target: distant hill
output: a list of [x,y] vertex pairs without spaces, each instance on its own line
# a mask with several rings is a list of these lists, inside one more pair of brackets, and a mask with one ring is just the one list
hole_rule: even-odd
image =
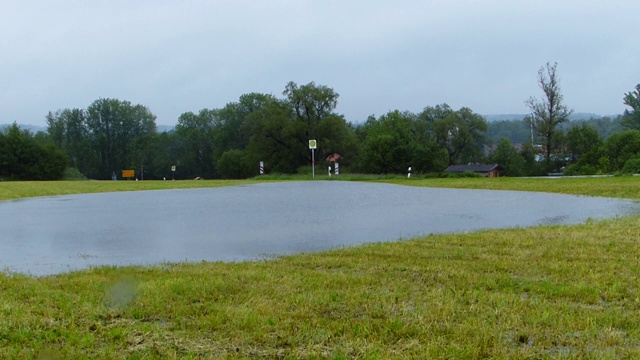
[[590,113],[574,113],[570,116],[570,120],[583,120],[598,119],[604,117],[601,115]]
[[[489,114],[487,115],[483,115],[488,122],[499,121],[518,120],[522,120],[531,114]],[[590,113],[574,113],[570,116],[570,120],[585,120],[602,118],[604,116],[598,114]]]
[[[24,130],[28,130],[30,133],[35,134],[38,132],[47,132],[47,127],[39,126],[24,124],[18,124],[19,128]],[[157,132],[159,133],[166,132],[170,132],[174,130],[176,126],[162,125],[157,125]],[[3,130],[11,126],[13,124],[0,124],[0,130]]]
[[485,119],[489,122],[498,121],[519,120],[523,120],[529,114],[489,114],[487,115],[483,115]]
[[[48,131],[46,127],[32,125],[24,124],[18,124],[18,127],[23,130],[28,130],[30,133],[35,134],[40,131],[44,132]],[[4,130],[10,127],[13,124],[0,124],[0,130]]]
[[157,125],[157,132],[160,133],[167,132],[171,132],[171,131],[175,130],[175,126],[163,125]]

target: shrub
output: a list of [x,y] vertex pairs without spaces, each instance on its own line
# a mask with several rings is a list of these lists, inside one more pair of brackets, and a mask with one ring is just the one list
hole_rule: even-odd
[[640,173],[640,157],[636,158],[628,159],[625,163],[622,170],[622,173],[627,174],[636,174]]
[[478,178],[483,177],[481,174],[470,171],[465,171],[461,173],[444,173],[443,176],[445,178]]
[[64,180],[86,180],[86,179],[85,175],[76,168],[70,167],[65,170],[63,177]]
[[595,166],[589,165],[584,165],[572,164],[568,166],[567,166],[563,172],[563,175],[569,176],[584,175],[593,175],[597,174],[597,170]]
[[229,179],[238,179],[247,178],[254,175],[258,172],[258,163],[252,163],[247,155],[244,151],[232,149],[234,150],[229,150],[223,153],[218,160],[216,167],[222,178]]

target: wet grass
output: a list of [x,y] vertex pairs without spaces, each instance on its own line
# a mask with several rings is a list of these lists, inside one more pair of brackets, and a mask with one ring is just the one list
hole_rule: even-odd
[[206,180],[156,181],[95,181],[76,180],[72,181],[8,181],[0,182],[0,200],[7,200],[27,197],[50,196],[89,193],[154,190],[199,188],[208,187],[215,187],[246,184],[256,182],[251,180],[218,180],[214,181]]
[[578,195],[595,196],[634,199],[640,199],[640,176],[616,176],[614,177],[565,177],[509,178],[445,178],[423,179],[394,179],[384,180],[385,182],[417,186],[499,190],[512,190],[559,193]]
[[[162,264],[150,267],[105,267],[41,278],[12,274],[0,274],[0,358],[63,359],[71,358],[104,359],[309,358],[354,359],[423,358],[614,359],[640,357],[640,243],[640,216],[588,222],[571,226],[548,226],[432,236],[398,242],[373,244],[318,253],[283,257],[261,262],[176,264]],[[639,199],[640,179],[616,178],[595,179],[464,179],[384,180],[403,184],[476,188],[503,188],[513,190],[540,190]]]
[[[579,195],[640,199],[640,176],[595,177],[525,178],[425,178],[413,177],[409,179],[403,176],[393,175],[377,175],[347,174],[329,177],[325,174],[317,174],[315,180],[379,182],[413,186],[500,190],[513,190],[560,193]],[[279,181],[311,181],[311,175],[285,175],[275,174],[258,177],[248,180],[220,180],[140,181],[58,181],[0,182],[0,200],[16,199],[27,197],[48,196],[105,192],[200,188],[238,185]]]

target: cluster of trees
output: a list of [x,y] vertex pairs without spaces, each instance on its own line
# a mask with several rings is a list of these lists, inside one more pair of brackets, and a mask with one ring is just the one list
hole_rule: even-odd
[[[635,90],[624,95],[624,104],[630,107],[623,115],[613,119],[606,118],[570,123],[569,118],[572,112],[563,102],[557,74],[557,64],[548,63],[539,70],[538,83],[544,95],[541,100],[532,97],[525,102],[533,114],[519,123],[515,121],[506,124],[518,130],[520,139],[527,135],[521,130],[529,128],[531,140],[522,147],[522,151],[518,154],[506,138],[501,138],[491,160],[502,165],[506,170],[507,175],[516,176],[525,175],[527,168],[530,175],[540,175],[550,172],[563,172],[568,175],[622,172],[627,173],[636,173],[640,171],[640,141],[636,139],[640,134],[640,83]],[[531,162],[532,155],[542,160]]]
[[[503,175],[513,176],[536,175],[543,175],[549,172],[558,172],[562,171],[568,174],[605,174],[624,171],[622,168],[610,168],[588,167],[580,171],[581,166],[575,166],[580,158],[613,140],[623,132],[630,131],[621,124],[624,115],[620,115],[613,118],[608,117],[594,118],[587,120],[573,120],[558,126],[554,135],[553,148],[549,167],[545,161],[535,161],[535,159],[544,160],[542,148],[536,143],[536,139],[528,119],[510,120],[505,120],[489,123],[489,142],[495,145],[491,161],[501,164],[506,170]],[[581,165],[589,158],[582,159]],[[534,140],[532,144],[532,135]]]
[[570,175],[582,175],[605,174],[620,172],[620,173],[633,174],[640,173],[640,130],[635,129],[631,129],[616,133],[603,141],[594,135],[586,151],[566,168],[565,174]]
[[407,112],[392,111],[378,118],[371,117],[361,126],[355,130],[362,145],[357,170],[367,173],[404,173],[410,165],[417,173],[433,173],[443,171],[448,165],[472,162],[481,162],[484,158],[484,144],[486,139],[487,123],[483,117],[464,107],[456,111],[446,104],[428,107],[418,114]]
[[62,177],[67,167],[67,157],[62,151],[41,138],[36,138],[26,130],[22,130],[15,124],[0,132],[0,180],[9,179],[54,180],[58,179]]
[[70,166],[77,169],[90,178],[101,179],[111,178],[112,174],[118,170],[134,168],[135,164],[144,164],[150,154],[149,149],[156,135],[155,116],[145,107],[141,105],[133,105],[129,102],[115,99],[100,99],[95,101],[86,109],[65,109],[46,115],[49,141],[67,154]]
[[[522,117],[506,120],[500,120],[490,121],[487,135],[489,142],[496,144],[504,137],[514,144],[535,143],[532,139],[533,135],[531,125],[527,117],[523,115]],[[597,117],[593,116],[589,118],[572,118],[569,122],[558,125],[558,132],[565,134],[571,128],[577,126],[585,125],[597,131],[601,138],[606,139],[615,133],[626,129],[621,122],[624,117],[623,115]]]
[[[115,99],[98,99],[86,109],[64,109],[47,115],[48,135],[54,145],[68,154],[69,164],[90,178],[109,179],[124,169],[137,169],[141,178],[165,178],[170,176],[178,178],[239,178],[257,175],[259,161],[264,161],[272,172],[290,173],[311,162],[307,144],[308,139],[316,139],[322,144],[320,156],[336,151],[348,159],[353,159],[357,142],[353,129],[343,117],[334,113],[338,95],[333,89],[312,83],[300,86],[292,82],[286,86],[283,100],[270,95],[254,93],[242,95],[239,100],[219,109],[202,109],[197,113],[187,112],[180,115],[175,131],[156,133],[155,117],[146,107]],[[175,165],[175,174],[169,171]]]
[[[547,64],[540,69],[538,83],[543,93],[541,101],[532,97],[526,101],[533,114],[523,120],[504,121],[490,124],[480,115],[465,107],[456,110],[445,104],[427,107],[419,113],[392,111],[378,117],[371,116],[362,124],[354,125],[335,112],[340,94],[325,85],[287,83],[281,98],[266,94],[248,93],[221,108],[182,113],[174,130],[160,133],[156,130],[155,117],[147,107],[116,99],[97,99],[85,109],[63,109],[47,115],[48,133],[30,134],[14,125],[0,134],[0,176],[11,179],[59,179],[67,166],[93,179],[109,179],[127,169],[137,169],[137,176],[145,179],[180,178],[243,178],[258,175],[258,163],[263,162],[268,173],[295,173],[308,168],[312,162],[307,140],[316,139],[320,145],[315,154],[320,165],[327,165],[329,157],[339,154],[342,170],[365,173],[405,173],[410,166],[414,173],[440,173],[451,164],[494,162],[503,166],[507,176],[540,175],[565,169],[570,173],[606,173],[631,170],[640,163],[640,83],[633,92],[625,94],[624,103],[632,108],[616,119],[593,119],[587,122],[569,122],[570,109],[563,104],[555,64]],[[625,131],[611,131],[616,127],[630,129]]]
[[[354,171],[369,173],[404,173],[410,165],[418,172],[442,172],[449,164],[481,161],[487,126],[486,120],[466,107],[455,111],[445,104],[427,108],[419,114],[394,111],[376,118],[372,116],[363,124],[356,126],[347,122],[342,115],[335,113],[339,94],[329,87],[312,83],[301,85],[291,82],[286,85],[282,98],[256,93],[247,94],[219,109],[202,109],[198,113],[186,112],[180,116],[174,131],[157,133],[154,116],[146,107],[115,99],[98,99],[86,109],[64,109],[47,115],[49,141],[68,155],[69,164],[90,178],[109,179],[123,169],[137,169],[140,176],[148,179],[169,178],[240,178],[258,175],[258,162],[263,162],[270,173],[293,173],[311,165],[311,153],[308,148],[308,140],[315,139],[320,145],[315,155],[319,163],[326,163],[329,155],[339,154],[341,166]],[[175,164],[176,173],[169,173]]]

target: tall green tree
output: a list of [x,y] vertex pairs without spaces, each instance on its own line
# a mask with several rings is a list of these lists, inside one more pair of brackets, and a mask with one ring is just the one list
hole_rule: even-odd
[[602,144],[602,140],[597,131],[586,123],[582,123],[581,125],[571,127],[567,132],[565,139],[568,154],[571,162],[576,162],[584,155],[597,148]]
[[411,130],[413,126],[411,117],[411,114],[401,112],[396,110],[381,116],[378,119],[370,118],[365,125],[368,128],[366,132],[366,139],[362,145],[361,166],[364,172],[381,174],[388,173],[406,173],[408,169],[412,164],[414,149],[416,144],[412,137]]
[[[246,162],[255,163],[256,170],[258,161],[264,161],[268,170],[272,172],[293,173],[303,166],[310,165],[312,160],[311,152],[308,148],[308,141],[314,139],[318,141],[319,146],[315,153],[315,159],[318,163],[328,155],[336,152],[341,154],[346,161],[353,160],[357,151],[357,140],[352,129],[342,116],[334,112],[337,103],[338,95],[334,90],[323,85],[317,85],[313,82],[302,86],[289,82],[284,91],[285,99],[280,100],[272,99],[258,110],[249,114],[248,119],[251,130],[251,137],[246,156]],[[234,158],[239,154],[233,154]]]
[[418,121],[416,115],[409,112],[402,112],[395,110],[376,118],[371,116],[359,131],[363,143],[360,154],[360,170],[369,173],[388,173],[405,174],[410,166],[415,173],[439,172],[446,168],[448,161],[448,156],[445,150],[438,147],[431,138],[428,121]]
[[217,178],[217,174],[214,161],[214,151],[216,147],[215,138],[215,131],[216,125],[219,121],[219,109],[203,109],[197,114],[190,112],[184,113],[180,115],[175,131],[180,145],[180,155],[177,160],[177,164],[180,168],[180,174],[185,177],[190,178],[200,177],[209,178]]
[[624,94],[624,105],[629,106],[632,110],[625,110],[623,118],[621,121],[622,125],[629,129],[633,129],[640,130],[640,84],[637,84],[634,91],[629,92]]
[[56,111],[55,113],[49,112],[46,118],[48,127],[47,130],[50,140],[67,154],[69,161],[69,166],[77,169],[84,174],[96,174],[98,167],[94,159],[95,154],[92,150],[92,146],[90,142],[89,133],[86,121],[86,112],[82,109],[75,108],[73,109],[65,109]]
[[548,170],[552,170],[551,157],[554,150],[554,144],[555,138],[558,134],[558,126],[563,123],[567,122],[572,111],[567,106],[563,104],[563,98],[559,84],[559,79],[557,73],[557,63],[552,64],[548,63],[539,69],[538,74],[538,84],[543,92],[543,96],[542,100],[532,97],[524,102],[530,109],[532,113],[531,123],[535,132],[542,142],[544,149],[544,155]]
[[260,156],[254,156],[248,149],[252,135],[255,131],[252,114],[261,111],[270,104],[279,102],[274,96],[260,93],[250,93],[241,95],[237,102],[228,103],[225,107],[219,110],[217,120],[214,125],[214,158],[217,174],[223,178],[242,178],[258,175],[258,163]]
[[316,137],[320,121],[324,118],[332,114],[337,105],[339,94],[332,89],[324,85],[316,85],[313,81],[305,85],[299,86],[294,82],[289,82],[286,86],[283,92],[297,119],[306,123],[306,136],[311,139]]
[[445,104],[439,104],[435,106],[429,106],[423,109],[423,111],[418,114],[415,119],[415,130],[419,141],[424,142],[430,141],[437,142],[438,138],[436,131],[436,123],[450,116],[454,116],[455,112],[448,104],[444,103]]
[[318,153],[321,160],[332,154],[337,153],[341,155],[340,163],[343,165],[343,169],[350,166],[356,162],[360,149],[357,137],[353,128],[345,119],[342,115],[332,114],[320,120],[315,138],[321,146]]
[[439,146],[447,151],[450,165],[460,163],[477,162],[482,161],[483,155],[483,146],[488,127],[485,119],[480,115],[475,113],[469,108],[463,107],[457,111],[443,113],[444,117],[435,119],[433,124],[436,142]]
[[264,161],[269,172],[290,173],[295,173],[300,166],[311,164],[311,156],[308,146],[307,126],[304,122],[291,116],[291,108],[286,102],[280,100],[271,104],[250,116],[253,131],[249,146],[251,157],[256,161]]
[[[175,177],[177,179],[185,178],[184,170],[182,166],[177,166],[180,155],[180,145],[178,137],[174,131],[165,131],[154,136],[149,147],[148,153],[152,154],[146,164],[149,164],[149,173],[145,174],[145,178],[156,179],[171,179]],[[176,171],[171,171],[172,166],[176,165]]]
[[603,145],[604,154],[602,154],[601,159],[606,159],[605,161],[601,161],[600,167],[603,172],[614,172],[622,170],[626,162],[630,160],[640,158],[640,130],[626,130],[612,135]]
[[217,112],[217,121],[214,122],[214,138],[216,145],[215,151],[216,157],[229,150],[242,150],[246,149],[249,143],[252,131],[252,124],[249,120],[249,116],[253,113],[260,110],[277,99],[271,95],[256,93],[242,94],[238,101],[229,103]]
[[95,178],[106,179],[110,178],[113,172],[117,173],[124,169],[136,168],[148,161],[145,150],[156,132],[155,117],[147,108],[141,105],[133,105],[129,102],[116,99],[98,99],[89,106],[86,111],[87,116],[86,123],[92,151],[95,153],[97,161],[97,169],[95,173],[88,175]]
[[502,175],[504,176],[517,177],[526,175],[526,160],[518,151],[506,137],[503,137],[498,143],[494,152],[491,156],[491,161],[500,165],[504,168]]

